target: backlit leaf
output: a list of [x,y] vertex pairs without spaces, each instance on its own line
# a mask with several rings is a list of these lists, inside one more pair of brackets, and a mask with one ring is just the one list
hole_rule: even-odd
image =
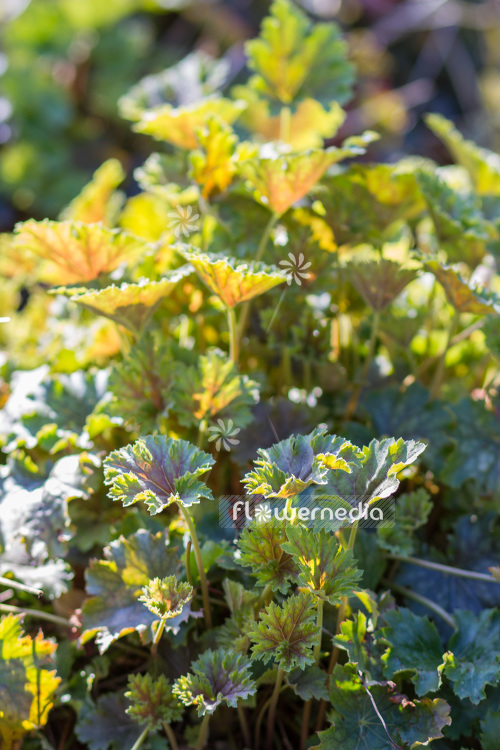
[[251,664],[250,660],[243,655],[219,647],[216,651],[207,650],[196,660],[191,665],[191,672],[187,675],[179,678],[174,685],[174,693],[184,705],[196,705],[198,715],[212,714],[218,706],[224,703],[233,708],[237,706],[239,700],[243,700],[256,692],[256,685],[251,676],[250,668]]
[[44,640],[41,630],[35,638],[23,634],[19,618],[10,614],[0,619],[0,744],[8,750],[17,746],[27,732],[45,725],[54,699],[54,695],[60,681],[55,672],[53,658],[56,646],[52,641]]
[[163,723],[169,724],[174,721],[178,721],[182,718],[183,708],[173,694],[171,685],[168,679],[161,673],[157,679],[153,679],[150,674],[135,674],[128,677],[128,691],[124,694],[131,704],[126,712],[134,721],[143,727],[147,727],[151,731],[161,730]]
[[21,224],[17,224],[15,230],[15,243],[18,248],[35,256],[42,262],[39,271],[40,280],[59,285],[73,284],[91,281],[103,273],[108,273],[114,270],[122,263],[127,261],[145,251],[147,244],[139,239],[120,230],[112,230],[99,224],[89,225],[74,221],[57,222],[46,220],[38,222],[31,219]]
[[261,612],[259,621],[255,623],[250,632],[250,637],[253,643],[252,654],[254,659],[260,659],[267,663],[272,659],[283,671],[290,672],[295,666],[303,669],[314,661],[313,649],[317,644],[320,635],[316,626],[316,610],[313,596],[308,593],[301,593],[287,598],[281,606],[272,602]]
[[150,581],[142,590],[142,594],[139,599],[148,609],[152,613],[161,619],[171,619],[179,616],[182,612],[185,606],[193,598],[193,588],[189,583],[183,582],[178,582],[175,576],[168,576],[162,579],[157,577]]
[[257,584],[261,586],[271,585],[273,590],[286,593],[292,580],[296,580],[298,573],[298,568],[292,557],[284,551],[283,545],[286,541],[285,524],[274,519],[270,522],[264,523],[251,522],[248,527],[244,529],[238,542],[238,546],[241,553],[240,563],[245,566],[249,566],[257,580]]
[[113,226],[115,222],[124,197],[115,191],[118,186],[125,178],[125,173],[118,159],[109,159],[97,169],[91,181],[86,185],[78,196],[61,212],[60,219],[78,221],[86,223],[101,223],[107,226]]
[[109,494],[113,500],[120,500],[125,507],[143,500],[152,516],[174,502],[186,507],[199,502],[201,498],[212,498],[211,491],[199,478],[209,470],[215,461],[211,456],[199,450],[186,441],[158,435],[141,438],[133,444],[112,452],[105,460],[105,483],[110,487]]
[[499,314],[500,308],[500,304],[497,299],[487,292],[471,287],[461,276],[459,272],[450,267],[442,265],[436,260],[430,260],[425,263],[425,267],[434,274],[444,290],[449,303],[454,307],[457,312],[464,313],[470,313],[476,315],[495,314]]
[[189,155],[192,167],[192,177],[201,188],[202,196],[207,200],[212,193],[223,192],[231,183],[236,171],[235,148],[238,140],[232,129],[218,118],[209,118],[197,134],[199,147]]
[[286,280],[286,275],[276,268],[262,263],[251,262],[243,262],[220,254],[204,253],[194,248],[184,245],[179,245],[179,250],[189,263],[193,266],[200,277],[212,292],[216,294],[227,307],[231,308],[241,303],[260,295]]
[[257,74],[249,81],[249,86],[265,96],[287,105],[299,97],[309,96],[323,102],[344,101],[349,97],[353,78],[353,66],[346,60],[347,51],[345,42],[341,39],[339,29],[334,23],[311,24],[306,16],[298,7],[287,0],[275,0],[271,7],[269,16],[264,19],[259,37],[246,43],[246,51],[249,58],[248,65]]
[[398,263],[387,259],[382,259],[378,261],[349,263],[348,268],[349,276],[353,284],[368,305],[378,312],[385,309],[417,275],[415,270],[404,268]]
[[214,116],[228,124],[232,124],[238,117],[245,106],[243,102],[233,101],[219,97],[211,97],[197,103],[176,107],[166,104],[146,111],[133,129],[138,132],[150,135],[157,140],[164,141],[183,149],[196,149],[198,144],[196,132],[203,127],[209,117]]
[[169,272],[159,281],[150,281],[145,279],[133,284],[124,283],[119,286],[113,285],[97,291],[89,291],[73,296],[72,300],[91,311],[104,316],[124,326],[138,336],[159,305],[172,291],[179,281],[192,273],[192,268],[187,265],[179,269]]

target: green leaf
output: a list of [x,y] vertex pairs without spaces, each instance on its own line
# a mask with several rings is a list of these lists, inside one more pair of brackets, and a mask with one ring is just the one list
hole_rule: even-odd
[[87,291],[70,297],[76,303],[98,314],[108,318],[132,331],[136,336],[140,334],[159,305],[172,291],[179,282],[191,273],[193,269],[188,265],[168,273],[158,281],[150,281],[145,279],[133,284],[123,283],[119,286],[113,285],[97,291]]
[[79,740],[91,750],[108,750],[111,744],[117,750],[132,750],[134,744],[140,735],[141,731],[126,711],[128,702],[122,693],[107,693],[98,698],[96,703],[92,710],[82,710],[82,715],[75,728],[75,732]]
[[278,497],[287,498],[298,494],[313,484],[325,485],[330,470],[341,470],[348,473],[358,464],[358,457],[362,455],[357,447],[342,437],[327,434],[325,429],[317,428],[307,435],[292,436],[265,450],[258,449],[259,458],[254,463],[255,469],[251,472],[247,473],[243,482],[247,491],[252,494],[262,494],[267,497]]
[[241,553],[240,561],[242,565],[251,567],[253,575],[257,578],[257,585],[264,586],[270,584],[274,591],[281,591],[284,595],[290,586],[290,582],[296,579],[298,569],[291,556],[284,551],[283,545],[286,541],[285,524],[274,519],[270,522],[264,523],[251,522],[243,531],[238,542],[238,546]]
[[421,170],[416,172],[416,177],[434,223],[439,246],[444,248],[452,260],[460,261],[465,259],[475,264],[484,256],[487,242],[494,234],[494,228],[484,217],[481,212],[479,202],[470,191],[465,193],[448,184],[445,178],[447,173],[445,168],[434,173]]
[[347,267],[351,282],[361,295],[366,303],[375,311],[381,311],[386,308],[417,275],[415,270],[403,268],[399,263],[385,259],[380,259],[379,261],[363,262],[350,262]]
[[[142,529],[127,538],[121,537],[104,549],[104,560],[92,560],[85,574],[87,584],[86,588],[91,598],[87,599],[83,606],[83,631],[81,640],[83,644],[97,634],[96,642],[101,653],[105,652],[114,641],[134,631],[145,632],[158,618],[149,611],[140,600],[142,589],[153,579],[175,575],[179,562],[177,548],[169,548],[164,532],[153,535]],[[191,614],[190,607],[186,605],[181,615],[167,623],[166,628],[177,632],[181,623],[186,621]]]
[[445,654],[445,668],[444,673],[453,684],[453,689],[457,696],[463,699],[468,697],[472,703],[477,704],[485,697],[485,685],[496,685],[500,680],[500,610],[496,609],[482,610],[477,617],[469,611],[458,610],[453,614],[457,625],[457,630],[450,639],[449,646],[450,651]]
[[445,143],[456,162],[462,165],[469,173],[476,190],[480,195],[491,194],[500,195],[500,158],[498,154],[478,146],[470,140],[465,140],[449,120],[438,114],[428,114],[425,119],[427,124],[434,133]]
[[404,468],[414,463],[425,448],[425,444],[410,440],[388,438],[383,440],[372,440],[369,445],[364,447],[358,455],[359,467],[354,467],[352,473],[340,472],[331,473],[325,486],[318,489],[317,494],[331,500],[341,501],[348,506],[356,507],[359,502],[370,505],[381,499],[386,499],[395,493],[399,485],[398,473]]
[[259,156],[242,160],[238,165],[238,172],[254,192],[255,199],[274,213],[280,216],[284,213],[295,203],[305,196],[319,181],[329,166],[346,158],[362,154],[365,149],[357,145],[345,145],[339,148],[333,147],[326,149],[313,149],[297,154],[282,154],[278,149],[271,152],[269,148]]
[[205,253],[186,245],[178,245],[179,250],[194,268],[202,280],[212,292],[216,294],[228,309],[262,294],[286,280],[286,275],[277,268],[260,263],[252,262],[242,262],[221,254]]
[[92,179],[61,213],[60,219],[79,221],[87,224],[96,223],[101,223],[107,226],[113,226],[123,202],[123,196],[115,191],[119,184],[123,182],[126,176],[120,162],[116,159],[108,159],[95,172]]
[[174,721],[178,721],[182,718],[183,708],[174,695],[170,681],[161,673],[158,678],[153,680],[152,676],[148,673],[144,675],[138,674],[130,675],[128,679],[128,691],[124,694],[131,704],[125,712],[138,724],[152,732],[160,730],[163,723],[169,724]]
[[413,537],[415,530],[426,524],[433,506],[428,492],[422,487],[410,493],[404,493],[397,498],[396,505],[396,513],[397,521],[395,525],[391,527],[378,526],[377,533],[379,546],[393,554],[411,555],[414,551],[415,543]]
[[236,172],[236,161],[238,157],[235,152],[238,139],[231,127],[215,117],[208,118],[202,129],[197,134],[199,148],[190,154],[190,160],[192,168],[191,175],[195,181],[200,187],[203,198],[208,200],[213,193],[224,192],[231,183]]
[[95,279],[101,274],[108,273],[114,270],[121,264],[144,253],[148,247],[147,243],[121,230],[112,230],[100,224],[86,224],[76,221],[68,221],[58,222],[45,220],[38,222],[31,219],[15,226],[15,247],[35,257],[41,262],[37,274],[38,279],[56,285],[65,285],[89,282]]
[[500,709],[493,711],[489,710],[481,721],[481,735],[480,737],[482,750],[496,750],[498,743],[498,738],[500,735]]
[[169,104],[164,104],[144,112],[140,120],[134,126],[135,131],[152,136],[157,140],[164,141],[183,149],[196,149],[198,145],[197,134],[198,130],[203,127],[209,117],[215,117],[228,124],[232,124],[238,117],[245,107],[244,102],[234,101],[220,97],[212,96],[198,102],[175,107]]
[[383,677],[381,659],[383,650],[374,632],[374,617],[369,618],[361,611],[352,615],[352,619],[344,621],[341,625],[341,633],[336,635],[333,639],[333,645],[347,652],[349,657],[349,662],[354,663],[367,679],[381,681]]
[[209,470],[215,461],[211,456],[199,450],[186,441],[158,435],[141,438],[133,444],[112,452],[105,460],[105,483],[112,488],[108,492],[113,500],[120,500],[125,507],[143,500],[152,516],[175,502],[186,507],[199,502],[202,497],[211,498],[211,490],[198,478]]
[[193,587],[188,583],[182,582],[178,582],[175,576],[168,576],[162,579],[157,577],[150,581],[142,590],[142,594],[139,599],[147,608],[151,613],[156,615],[161,619],[171,619],[180,615],[186,605],[193,597]]
[[300,572],[298,578],[300,585],[306,588],[317,598],[323,599],[332,605],[340,604],[343,596],[351,597],[358,586],[361,576],[360,571],[356,569],[351,550],[343,550],[335,536],[323,529],[316,532],[297,526],[288,525],[286,528],[287,542],[282,545],[284,551],[291,555]]
[[258,401],[258,383],[249,379],[246,375],[240,375],[234,363],[218,350],[212,350],[206,355],[199,356],[197,367],[181,367],[174,383],[173,396],[173,411],[181,424],[188,427],[198,427],[202,421],[213,422],[217,419],[231,419],[240,428],[246,426],[252,419],[251,407]]
[[[320,744],[313,750],[359,750],[363,748],[371,750],[388,750],[392,745],[365,689],[353,665],[341,666],[337,665],[332,675],[330,691],[330,700],[334,708],[329,717],[333,724],[333,728],[319,734]],[[405,750],[409,748],[413,749],[427,744],[432,740],[442,737],[442,729],[451,723],[448,704],[443,699],[402,700],[404,696],[391,695],[390,689],[375,685],[369,691],[386,726],[389,737]]]
[[418,696],[437,691],[441,684],[441,674],[444,666],[443,659],[443,650],[440,638],[434,625],[427,617],[419,617],[408,609],[402,608],[385,613],[384,618],[387,625],[382,631],[384,639],[390,644],[382,659],[385,665],[385,675],[391,678],[402,672],[410,672]]
[[459,272],[450,267],[440,264],[438,260],[426,261],[425,266],[430,272],[434,274],[444,290],[449,303],[453,306],[456,311],[460,313],[470,313],[475,315],[500,314],[500,303],[496,296],[486,291],[473,288],[461,276]]
[[256,692],[256,685],[251,676],[250,668],[251,663],[244,655],[235,653],[219,647],[216,651],[207,650],[195,661],[191,665],[191,673],[178,679],[174,686],[174,693],[184,705],[196,705],[198,715],[212,714],[218,706],[224,703],[231,707],[235,708],[239,700],[243,700],[252,695]]
[[250,637],[253,643],[252,650],[253,658],[263,660],[265,664],[272,660],[283,670],[288,673],[295,667],[302,669],[314,662],[313,650],[317,644],[320,635],[316,626],[316,609],[313,597],[309,593],[305,592],[287,597],[281,606],[272,602],[261,612],[259,621],[255,623],[250,632]]
[[21,740],[27,732],[45,725],[54,700],[54,696],[60,681],[54,669],[53,655],[56,649],[55,642],[44,640],[41,630],[35,638],[22,633],[20,618],[10,614],[0,619],[0,739],[2,747],[9,749],[22,744]]
[[260,93],[287,106],[296,99],[309,96],[322,102],[345,101],[349,98],[353,81],[353,67],[347,60],[347,45],[340,37],[340,29],[332,22],[313,25],[302,11],[288,0],[275,0],[271,7],[269,16],[264,19],[259,37],[246,43],[249,67],[256,73],[250,80],[248,86]]
[[307,701],[311,699],[322,700],[328,700],[329,696],[327,686],[327,676],[325,672],[316,665],[308,666],[305,670],[299,669],[295,669],[287,675],[287,683],[302,700]]
[[215,59],[202,50],[196,50],[185,57],[176,64],[156,74],[147,76],[142,79],[125,95],[119,100],[119,106],[122,117],[129,120],[140,120],[147,111],[164,104],[169,103],[176,106],[181,105],[192,104],[201,100],[220,89],[225,82],[229,71],[227,61]]

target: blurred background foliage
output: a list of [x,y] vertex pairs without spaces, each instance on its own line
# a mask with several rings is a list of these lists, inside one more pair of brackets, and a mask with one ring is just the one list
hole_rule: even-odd
[[[119,117],[118,99],[145,75],[158,72],[196,49],[224,57],[229,68],[228,89],[244,77],[243,41],[255,35],[270,4],[262,0],[200,0],[1,0],[0,11],[0,231],[9,231],[18,219],[55,217],[87,181],[98,166],[111,156],[119,159],[128,175],[155,149],[149,137],[131,134],[129,124]],[[468,2],[460,0],[301,0],[301,5],[317,19],[335,19],[344,28],[358,76],[355,98],[349,104],[347,119],[333,142],[370,127],[383,135],[371,151],[372,159],[395,161],[406,154],[426,155],[441,163],[449,160],[446,150],[423,124],[421,116],[424,111],[437,111],[455,120],[462,132],[480,144],[499,150],[500,56],[500,4],[495,0]],[[130,176],[124,186],[129,196],[138,190]]]

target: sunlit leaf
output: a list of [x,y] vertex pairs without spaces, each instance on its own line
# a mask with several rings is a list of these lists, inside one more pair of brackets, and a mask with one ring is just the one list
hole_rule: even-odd
[[156,140],[165,141],[180,148],[189,149],[196,149],[198,144],[196,135],[197,131],[205,125],[207,118],[214,116],[228,124],[232,124],[243,110],[245,106],[243,102],[216,97],[211,97],[197,103],[176,107],[166,104],[145,112],[140,120],[134,127],[135,131],[153,136]]
[[219,119],[213,117],[208,119],[203,127],[196,133],[200,147],[190,154],[192,168],[191,175],[201,188],[202,196],[207,200],[213,192],[223,192],[231,183],[236,171],[235,149],[238,139],[231,128]]
[[80,305],[98,314],[102,315],[127,328],[137,335],[139,335],[159,305],[172,291],[179,281],[185,278],[192,272],[192,268],[187,265],[174,271],[169,272],[158,281],[150,281],[145,279],[133,284],[124,283],[119,286],[112,285],[101,290],[95,291],[86,291],[81,294],[74,295],[71,299]]
[[216,350],[201,356],[197,367],[180,367],[179,375],[175,380],[173,392],[173,410],[182,425],[199,427],[202,420],[213,421],[217,419],[230,419],[240,428],[248,424],[252,418],[251,408],[258,400],[258,384],[244,375],[239,374],[233,362],[220,352]]
[[471,287],[462,277],[459,272],[450,267],[442,265],[436,260],[430,260],[425,263],[426,268],[435,275],[444,290],[449,303],[454,307],[457,312],[464,313],[470,313],[476,315],[499,314],[500,308],[500,303],[494,295],[485,291]]
[[123,196],[115,192],[116,189],[125,178],[125,174],[120,162],[116,159],[109,159],[97,169],[91,181],[86,185],[78,196],[61,212],[60,219],[78,221],[86,223],[96,223],[100,222],[107,226],[113,226],[115,222],[123,201]]
[[154,680],[150,674],[135,674],[128,677],[128,691],[124,694],[131,704],[126,712],[135,722],[153,732],[162,728],[163,723],[169,724],[174,721],[179,721],[182,716],[183,708],[173,694],[171,683],[162,673]]
[[260,263],[251,262],[242,262],[224,255],[209,253],[204,253],[194,248],[184,245],[179,245],[179,250],[189,263],[193,266],[200,277],[210,290],[218,296],[225,305],[229,308],[260,295],[286,280],[286,276],[280,269]]
[[270,153],[268,147],[260,156],[246,159],[241,161],[238,166],[239,175],[247,181],[249,186],[254,192],[255,199],[275,213],[281,215],[295,203],[306,195],[319,181],[330,165],[349,157],[355,156],[365,152],[363,148],[355,145],[349,146],[345,145],[339,148],[331,147],[325,150],[315,149],[297,154],[283,154],[276,151]]
[[246,51],[249,57],[248,66],[257,74],[249,81],[249,86],[269,98],[287,105],[299,97],[303,98],[309,96],[322,102],[344,101],[349,97],[353,79],[353,68],[347,60],[346,43],[341,39],[339,29],[333,22],[312,24],[307,17],[298,7],[287,0],[275,0],[271,7],[269,16],[263,20],[260,36],[246,43]]
[[256,685],[251,676],[249,659],[243,655],[219,647],[216,651],[207,650],[196,660],[191,665],[191,671],[187,676],[179,677],[174,686],[174,693],[184,705],[191,705],[196,706],[198,715],[212,714],[218,706],[224,703],[233,708],[237,706],[239,700],[243,700],[256,692]]
[[41,630],[35,638],[23,634],[19,618],[10,614],[0,619],[0,738],[2,746],[9,750],[19,746],[22,739],[27,732],[45,725],[54,700],[54,694],[61,680],[55,673],[53,657],[56,647],[55,642],[44,640]]
[[148,609],[152,613],[161,619],[171,619],[179,616],[182,612],[185,606],[193,598],[193,588],[189,583],[183,582],[178,582],[175,576],[168,576],[162,579],[157,577],[150,581],[142,590],[142,594],[139,599]]
[[131,259],[147,248],[147,244],[135,237],[119,230],[111,230],[99,224],[88,225],[72,221],[56,222],[47,220],[39,221],[29,220],[15,227],[15,244],[24,252],[30,253],[42,261],[39,271],[39,278],[49,283],[63,285],[92,281],[102,273],[108,273],[114,270],[122,263]]
[[158,435],[141,438],[131,445],[112,452],[105,460],[105,483],[110,487],[109,494],[113,500],[119,500],[126,506],[144,500],[151,515],[158,513],[173,502],[187,506],[200,502],[201,498],[211,498],[211,491],[199,478],[209,470],[214,462],[213,458],[186,441]]
[[283,546],[287,539],[285,531],[285,523],[274,519],[270,522],[260,523],[253,521],[244,529],[238,542],[238,546],[241,553],[240,562],[243,566],[249,566],[257,580],[258,586],[265,586],[270,585],[274,591],[287,592],[292,581],[296,580],[299,570],[297,565],[290,554],[285,551]]

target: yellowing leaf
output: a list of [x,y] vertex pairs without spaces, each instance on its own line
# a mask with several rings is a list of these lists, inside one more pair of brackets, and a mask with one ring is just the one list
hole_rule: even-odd
[[498,307],[497,300],[487,293],[469,286],[453,268],[441,265],[438,261],[432,260],[425,264],[426,268],[434,274],[443,288],[449,302],[458,312],[465,313],[471,313],[477,315],[494,314],[499,312],[500,308]]
[[249,184],[254,190],[254,196],[256,200],[266,206],[276,214],[281,215],[297,201],[302,198],[315,186],[330,165],[350,156],[360,155],[364,149],[354,145],[340,148],[332,147],[326,150],[319,149],[291,155],[284,155],[275,151],[268,156],[260,156],[242,161],[239,165],[239,173]]
[[179,250],[194,268],[202,280],[221,300],[229,309],[237,305],[263,293],[286,280],[286,275],[276,268],[262,263],[248,262],[239,262],[238,260],[221,255],[205,253],[186,245],[179,245]]
[[219,97],[213,97],[194,104],[178,107],[167,104],[145,112],[142,118],[134,127],[136,131],[153,136],[157,140],[162,140],[184,149],[196,149],[198,144],[196,136],[196,131],[203,127],[209,117],[213,115],[229,124],[235,121],[245,106],[243,102],[233,101]]
[[192,268],[187,265],[177,270],[169,272],[160,281],[149,281],[145,279],[133,284],[123,283],[120,287],[113,285],[97,291],[87,291],[83,294],[75,295],[71,299],[91,311],[104,316],[124,326],[137,335],[141,332],[159,305],[172,291],[178,282],[192,272]]
[[316,242],[320,248],[329,252],[334,252],[338,249],[335,241],[333,232],[331,228],[323,218],[312,211],[304,208],[298,208],[293,213],[293,218],[301,225],[310,228],[312,240]]
[[349,96],[353,79],[353,69],[346,59],[346,43],[341,39],[338,26],[330,22],[313,25],[299,8],[288,0],[276,0],[271,7],[270,15],[263,20],[260,37],[247,43],[246,50],[249,57],[248,65],[257,74],[249,81],[249,86],[262,94],[287,105],[299,97],[311,96],[320,101],[345,101]]
[[157,241],[164,233],[168,231],[171,220],[167,215],[169,208],[164,200],[157,195],[145,193],[140,194],[130,197],[125,204],[123,211],[120,217],[120,225],[123,229],[149,241]]
[[55,643],[43,639],[43,635],[40,631],[35,639],[22,633],[19,617],[8,615],[0,620],[0,746],[6,750],[11,750],[26,733],[45,724],[50,710],[53,704],[53,696],[60,682],[54,670],[46,669],[53,664],[52,656],[56,648]]
[[286,142],[291,146],[293,151],[299,151],[322,147],[324,139],[334,137],[345,119],[345,113],[337,102],[332,102],[327,108],[315,99],[307,98],[299,102],[291,114],[289,131],[288,136],[280,131],[280,116],[271,114],[269,102],[263,98],[259,98],[258,94],[250,88],[245,86],[236,86],[233,91],[236,96],[247,103],[247,107],[241,116],[241,123],[252,132],[261,136],[263,140],[269,141],[282,140],[286,136]]
[[125,174],[121,165],[117,159],[109,159],[97,169],[91,181],[85,186],[81,192],[62,212],[60,218],[64,220],[73,220],[88,223],[96,223],[101,222],[108,226],[113,226],[122,202],[122,196],[114,191],[125,178]]
[[217,118],[213,117],[207,121],[205,126],[198,131],[198,140],[201,148],[192,153],[190,157],[192,168],[192,176],[202,189],[202,195],[207,200],[213,191],[223,192],[230,184],[236,171],[236,167],[234,155],[237,137],[230,127]]
[[39,272],[39,278],[47,283],[63,285],[87,282],[96,278],[102,273],[108,273],[147,247],[146,243],[135,237],[119,230],[111,230],[101,225],[86,225],[79,222],[68,221],[60,222],[45,220],[38,222],[33,219],[15,226],[15,243],[17,247],[39,258],[42,262]]

